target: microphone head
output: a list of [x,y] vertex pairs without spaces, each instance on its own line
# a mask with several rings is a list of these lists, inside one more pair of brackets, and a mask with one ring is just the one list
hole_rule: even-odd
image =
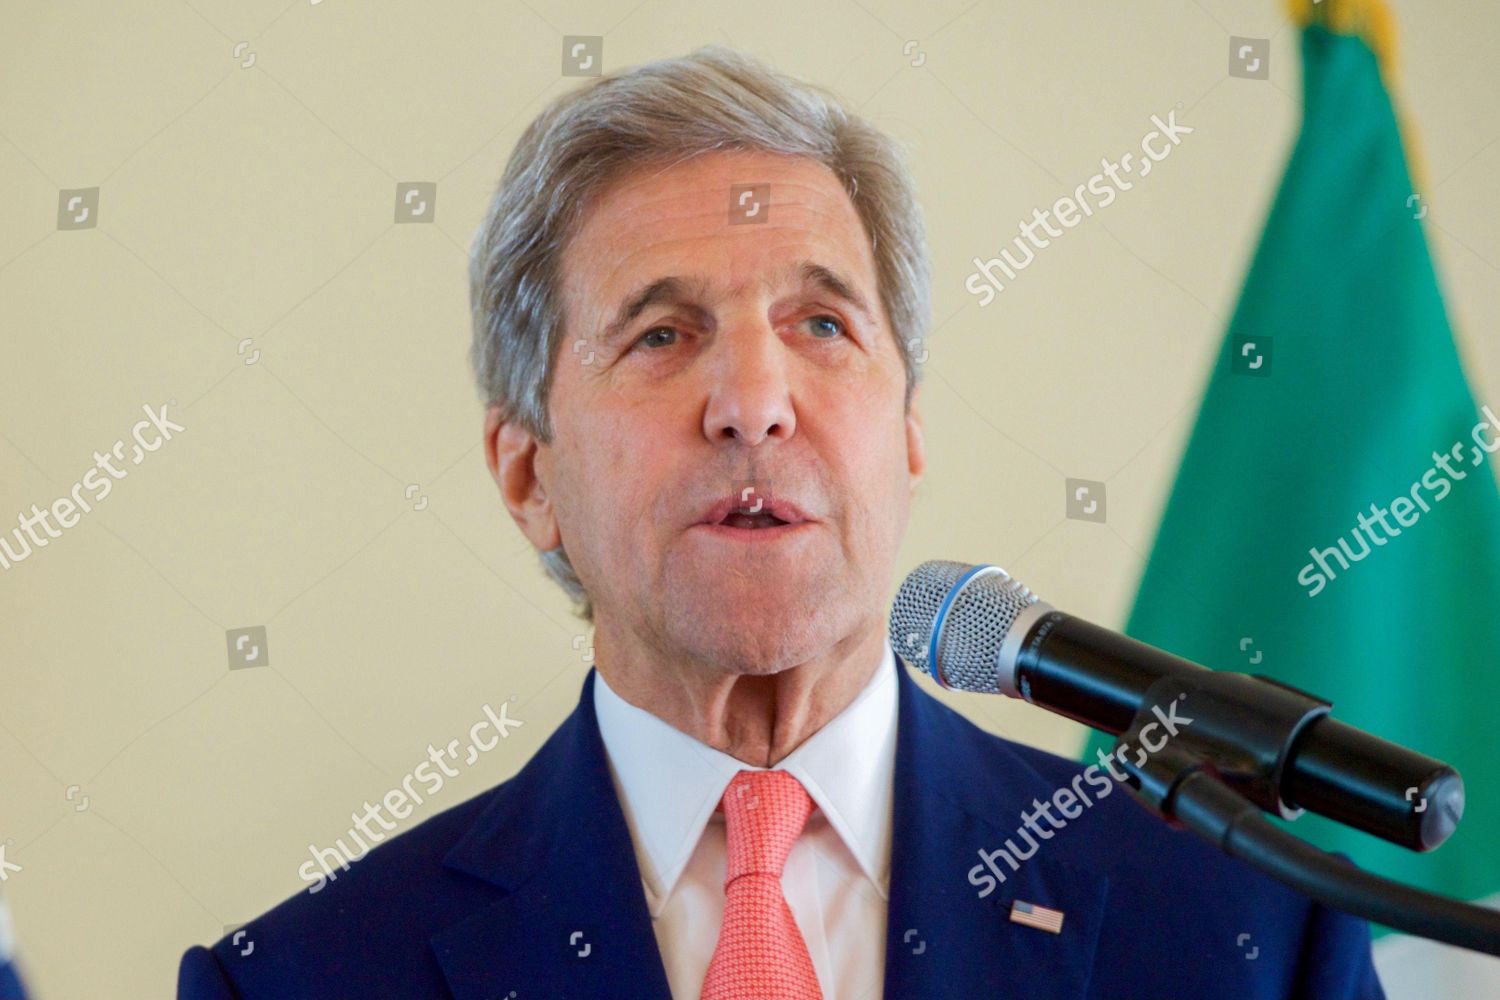
[[[888,633],[893,650],[914,666],[929,674],[941,686],[970,692],[1015,694],[1013,661],[1008,669],[1002,667],[1001,651],[1021,614],[1035,605],[1038,611],[1051,608],[999,567],[933,559],[920,565],[904,579],[892,604]],[[1017,646],[1022,635],[1018,634],[1011,646]]]

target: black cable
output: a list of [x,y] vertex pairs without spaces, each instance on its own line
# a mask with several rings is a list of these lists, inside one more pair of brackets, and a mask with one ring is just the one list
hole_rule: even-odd
[[1410,934],[1500,957],[1500,912],[1434,894],[1370,873],[1273,825],[1257,807],[1207,772],[1196,771],[1183,778],[1172,791],[1167,811],[1170,815],[1223,850],[1306,895],[1329,906]]

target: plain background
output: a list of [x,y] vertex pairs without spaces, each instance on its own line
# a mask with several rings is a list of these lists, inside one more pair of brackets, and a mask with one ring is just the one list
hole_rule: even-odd
[[[467,250],[515,138],[548,100],[581,82],[560,74],[563,35],[601,35],[607,72],[723,41],[840,93],[854,109],[908,144],[929,230],[935,309],[923,392],[931,467],[914,512],[899,571],[934,556],[1000,563],[1054,604],[1114,627],[1123,622],[1189,427],[1300,114],[1297,36],[1273,0],[766,3],[308,2],[224,0],[69,4],[6,1],[0,51],[0,516],[52,503],[153,404],[186,427],[53,544],[0,575],[0,835],[19,871],[6,880],[24,970],[39,998],[159,997],[170,993],[179,956],[303,888],[296,868],[440,744],[464,735],[489,703],[525,723],[402,825],[402,830],[511,776],[576,704],[589,639],[502,508],[479,449],[481,411],[468,370]],[[1478,398],[1499,401],[1500,117],[1500,11],[1456,0],[1401,0],[1401,91],[1429,170],[1426,224]],[[1147,179],[1059,239],[986,308],[962,287],[976,257],[993,257],[1024,221],[1128,150],[1180,101],[1179,121],[1196,129]],[[1067,754],[1081,747],[1080,729],[1024,705],[992,698],[940,695],[984,728]],[[1269,81],[1228,76],[1231,35],[1271,39]],[[1064,517],[1066,477],[1107,482],[1106,523]],[[57,231],[59,190],[100,187],[97,229]],[[229,671],[226,630],[265,625],[270,665]],[[394,224],[397,184],[436,182],[434,223]],[[1237,668],[1242,654],[1228,642],[1218,667]]]

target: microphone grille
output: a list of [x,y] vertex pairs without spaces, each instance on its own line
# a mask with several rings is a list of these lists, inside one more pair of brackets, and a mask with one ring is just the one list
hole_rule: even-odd
[[[894,651],[946,687],[973,692],[998,693],[1011,687],[1000,679],[999,650],[1020,612],[1039,600],[1032,592],[998,567],[935,559],[921,564],[904,579],[892,604],[888,633]],[[935,629],[939,635],[935,650],[932,640]]]

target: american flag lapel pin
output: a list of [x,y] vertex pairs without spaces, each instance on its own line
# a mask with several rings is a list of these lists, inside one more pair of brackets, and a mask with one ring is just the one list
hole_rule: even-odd
[[1063,911],[1019,900],[1014,900],[1010,912],[1010,920],[1015,923],[1046,931],[1055,934],[1060,934],[1064,916]]

